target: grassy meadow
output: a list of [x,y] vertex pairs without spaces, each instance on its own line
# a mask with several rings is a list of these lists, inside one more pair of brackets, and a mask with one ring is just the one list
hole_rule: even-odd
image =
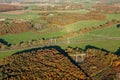
[[[44,38],[51,38],[61,36],[69,32],[77,31],[77,30],[89,27],[95,27],[105,23],[108,21],[111,21],[113,19],[120,20],[120,14],[103,14],[105,15],[107,19],[102,21],[100,20],[85,20],[76,22],[62,27],[63,29],[59,31],[52,32],[48,32],[44,34],[40,34],[35,32],[28,32],[16,34],[10,34],[2,36],[0,36],[0,38],[1,38],[8,42],[8,43],[15,44],[19,43],[23,41],[23,42],[32,40],[36,40]],[[113,52],[118,51],[116,50],[120,47],[119,43],[120,45],[120,40],[116,40],[112,39],[113,40],[108,40],[104,39],[102,40],[103,37],[115,37],[119,38],[120,37],[119,32],[120,34],[120,29],[117,28],[116,25],[113,26],[109,28],[105,28],[100,30],[92,31],[88,33],[86,33],[82,35],[74,37],[71,36],[70,40],[72,41],[76,40],[80,40],[84,41],[84,42],[68,44],[63,44],[57,45],[64,49],[68,47],[68,46],[77,47],[83,48],[83,49],[88,45],[94,46],[99,48],[103,48],[109,51]],[[31,21],[39,23],[43,21],[40,20],[40,15],[37,13],[40,13],[40,11],[29,11],[19,14],[6,14],[0,13],[0,17],[4,17],[10,19],[18,19],[31,20]],[[78,10],[80,11],[75,10],[71,11],[72,10],[68,10],[66,11],[55,11],[58,12],[75,13],[85,14],[89,12],[90,11],[84,10]],[[5,57],[8,56],[9,56],[14,53],[18,51],[9,51],[11,52],[7,51],[9,52],[1,52],[0,55],[0,59]],[[35,6],[31,6],[29,10],[34,7]],[[85,41],[87,40],[94,40],[92,41]],[[99,36],[94,36],[94,34],[97,35]],[[47,32],[47,29],[46,30]]]

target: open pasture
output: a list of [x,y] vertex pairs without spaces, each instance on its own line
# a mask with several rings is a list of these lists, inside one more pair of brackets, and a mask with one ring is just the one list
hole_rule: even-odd
[[[17,44],[21,42],[25,42],[35,40],[43,39],[43,38],[47,39],[49,38],[53,38],[65,35],[65,34],[70,33],[77,30],[82,29],[89,27],[96,27],[105,23],[108,21],[111,21],[113,19],[120,20],[119,17],[120,15],[118,14],[103,14],[106,18],[105,20],[101,20],[91,19],[90,18],[85,20],[77,19],[82,16],[79,15],[84,15],[88,14],[89,11],[83,10],[75,11],[77,10],[66,10],[60,11],[50,12],[42,11],[44,12],[38,11],[34,11],[28,10],[26,11],[19,11],[14,13],[14,11],[7,12],[1,13],[0,12],[0,17],[6,18],[9,19],[21,19],[31,21],[34,23],[43,23],[48,25],[49,24],[55,25],[61,27],[62,27],[62,31],[61,29],[57,31],[50,31],[48,28],[48,27],[42,31],[43,30],[36,32],[30,32],[32,31],[16,34],[8,34],[0,37],[9,43],[13,44]],[[76,43],[78,42],[67,44],[61,44],[57,46],[61,46],[64,49],[68,47],[68,46],[77,47],[85,48],[87,45],[91,45],[99,48],[103,48],[110,51],[115,52],[120,46],[119,47],[120,41],[118,40],[113,40],[115,39],[109,40],[105,38],[114,37],[120,37],[119,33],[120,31],[120,29],[117,28],[115,24],[113,27],[101,29],[99,30],[93,31],[74,37],[71,36],[70,41],[84,41],[82,42]],[[3,56],[1,53],[2,58],[8,55],[10,55],[15,52],[3,52],[7,55]],[[44,34],[40,34],[39,32],[44,32]],[[64,41],[67,43],[67,37]],[[62,21],[57,21],[57,18]],[[61,24],[62,22],[66,24],[62,25]],[[65,14],[67,16],[62,16]],[[44,18],[43,20],[43,17],[46,17],[46,19]],[[69,16],[72,15],[73,15],[74,13],[74,16]],[[45,14],[43,13],[47,13],[47,15]],[[84,18],[87,17],[86,15]],[[69,20],[70,20],[71,20],[70,23]],[[65,21],[67,21],[68,19],[68,22]],[[15,14],[12,14],[13,13]],[[48,33],[45,33],[46,32]],[[92,41],[89,41],[90,40]]]
[[117,25],[116,25],[112,26],[112,27],[99,30],[97,30],[89,33],[92,34],[100,35],[104,37],[106,36],[107,38],[107,36],[110,37],[120,37],[120,33],[119,35],[120,31],[120,28],[117,28]]

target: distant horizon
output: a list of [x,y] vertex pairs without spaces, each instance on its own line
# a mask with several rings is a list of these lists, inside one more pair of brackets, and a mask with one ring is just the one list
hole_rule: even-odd
[[87,3],[85,2],[92,3],[90,2],[95,3],[119,3],[120,1],[120,0],[28,0],[30,1],[26,0],[0,0],[0,3],[85,3],[83,2]]

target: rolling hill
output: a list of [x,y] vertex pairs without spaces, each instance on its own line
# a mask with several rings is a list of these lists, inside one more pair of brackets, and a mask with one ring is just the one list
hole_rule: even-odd
[[26,52],[21,52],[13,55],[13,56],[6,58],[2,61],[0,63],[0,79],[9,79],[13,80],[15,79],[19,80],[23,79],[21,80],[26,80],[30,79],[33,80],[40,79],[44,80],[46,79],[50,80],[52,79],[56,80],[67,79],[83,79],[81,80],[85,79],[89,79],[81,69],[80,69],[76,66],[69,60],[67,56],[65,56],[60,52],[55,49],[51,48],[52,49],[43,49],[33,50]]

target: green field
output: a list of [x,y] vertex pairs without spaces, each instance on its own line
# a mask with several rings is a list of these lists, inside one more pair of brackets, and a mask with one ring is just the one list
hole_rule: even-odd
[[47,33],[45,34],[41,34],[33,32],[28,32],[17,34],[10,34],[2,36],[0,36],[0,38],[1,38],[5,40],[10,43],[14,44],[24,41],[36,40],[44,38],[49,38],[61,36],[67,33],[68,32],[77,31],[75,30],[86,28],[86,27],[97,26],[103,23],[106,23],[103,21],[99,21],[91,20],[93,21],[88,20],[90,21],[80,21],[70,25],[64,27],[62,31],[52,32]]
[[[41,34],[33,32],[28,32],[17,34],[10,34],[2,36],[0,36],[0,38],[1,38],[7,41],[8,43],[15,44],[23,41],[24,43],[25,41],[38,40],[44,38],[51,38],[60,36],[65,34],[66,33],[62,31],[58,31],[56,32],[51,32],[47,34]],[[31,35],[32,35],[32,36],[31,37]]]
[[112,26],[112,27],[99,30],[97,30],[89,33],[92,33],[90,34],[102,35],[108,37],[106,36],[115,37],[120,37],[120,33],[119,35],[120,31],[120,29],[115,26],[117,25]]
[[105,14],[105,15],[108,21],[109,20],[113,20],[111,19],[120,20],[120,14]]
[[23,12],[25,13],[17,14],[6,14],[0,13],[0,17],[3,17],[7,19],[17,19],[30,20],[36,22],[40,22],[39,17],[41,17],[37,14],[39,13],[33,12]]
[[[119,34],[118,34],[120,30],[120,29],[119,29],[114,26],[113,26],[109,28],[105,28],[101,30],[98,30],[87,33],[86,34],[71,38],[69,39],[72,40],[81,40],[85,41],[86,40],[93,39],[93,41],[89,41],[77,43],[67,44],[61,44],[57,46],[59,46],[63,49],[65,49],[69,46],[74,47],[79,47],[85,49],[85,47],[89,45],[91,46],[98,47],[98,48],[107,50],[112,52],[116,52],[117,50],[120,46],[119,43],[120,45],[120,40],[105,40],[98,36],[96,37],[97,36],[93,36],[93,34],[100,35],[108,37],[119,37]],[[28,39],[28,37],[26,38],[27,35],[28,36],[29,34],[33,35],[33,33],[31,32],[26,33],[23,34],[23,36],[21,36],[21,38],[16,37],[18,36],[17,34],[14,39],[13,35],[11,38],[8,36],[8,39],[12,39],[8,41],[10,41],[14,43],[23,40],[21,39],[25,39],[24,41],[27,40],[27,39],[29,40],[34,38],[33,37],[34,36],[29,36],[30,38]],[[17,51],[11,51],[13,52],[8,52],[0,53],[0,58],[5,58],[3,57],[9,56]],[[37,36],[36,37],[36,33],[34,37],[35,38],[38,39],[39,35]],[[103,41],[95,40],[99,38],[101,40]],[[47,35],[45,35],[49,37],[51,36]],[[52,35],[51,33],[52,37],[54,33],[55,36],[54,32]],[[25,36],[24,34],[26,34],[26,36]],[[114,35],[113,33],[114,31]]]
[[0,59],[2,59],[6,57],[10,56],[18,51],[10,51],[8,52],[1,52],[0,55]]
[[82,9],[78,10],[60,10],[62,11],[58,10],[60,11],[54,11],[56,12],[60,12],[63,13],[61,12],[66,13],[75,13],[84,14],[89,13],[89,11],[85,9]]
[[[59,46],[63,49],[66,49],[68,46],[75,47],[73,48],[78,47],[85,49],[87,45],[88,47],[89,45],[95,47],[102,49],[109,50],[107,51],[115,52],[119,49],[120,45],[119,46],[120,42],[119,40],[114,40],[116,41],[112,40],[108,40],[110,41],[107,40],[105,41],[97,41],[89,42],[81,43],[67,44],[62,44],[57,46]],[[4,52],[0,53],[0,59],[2,59],[8,56],[10,56],[18,51],[11,51],[9,52]]]
[[90,45],[98,48],[105,49],[112,52],[116,52],[117,50],[120,46],[119,43],[120,45],[120,41],[118,40],[119,41],[115,40],[117,41],[111,40],[108,41],[108,40],[104,41],[94,41],[82,43],[73,44],[69,44],[65,45],[67,44],[63,45],[59,45],[64,49],[68,47],[68,46],[75,47],[79,47],[85,49],[86,46]]
[[107,21],[94,20],[87,20],[83,21],[79,21],[69,25],[65,26],[65,29],[64,30],[68,32],[74,31],[85,28],[90,27],[95,27],[105,23]]
[[[116,25],[113,26],[108,28],[106,28],[99,30],[92,31],[88,33],[75,37],[71,38],[71,40],[84,40],[82,41],[89,40],[94,40],[90,42],[85,41],[87,42],[85,42],[78,45],[79,44],[77,44],[71,45],[75,47],[76,46],[84,48],[86,45],[90,45],[95,46],[99,48],[104,48],[109,51],[115,52],[117,49],[118,47],[119,49],[120,45],[118,44],[120,44],[120,40],[116,40],[113,38],[115,38],[120,39],[120,34],[119,36],[120,29],[116,27]],[[114,39],[109,40],[111,39],[107,40],[106,38],[112,38]],[[97,41],[98,39],[102,41]]]
[[111,27],[102,29],[89,32],[76,37],[72,37],[71,40],[81,40],[94,39],[99,38],[99,39],[104,37],[108,38],[106,37],[120,38],[119,31],[120,33],[120,29],[116,27],[116,25],[112,26]]
[[99,38],[100,39],[102,37],[93,36],[92,34],[86,33],[87,34],[82,34],[78,36],[74,37],[71,37],[70,39],[71,41],[74,40],[72,41],[84,40],[85,40],[98,39]]
[[[8,42],[9,43],[14,44],[27,41],[36,40],[44,38],[51,38],[61,36],[65,34],[70,32],[77,31],[77,30],[89,27],[95,27],[105,23],[108,21],[111,21],[113,19],[120,20],[120,14],[103,14],[106,15],[107,19],[107,20],[102,21],[98,20],[87,20],[75,22],[75,23],[64,26],[62,26],[63,30],[61,30],[53,32],[48,32],[43,34],[32,32],[27,32],[16,34],[7,34],[9,35],[0,36],[0,38],[1,38]],[[120,37],[119,32],[120,34],[120,29],[116,27],[116,25],[113,26],[108,28],[106,28],[99,30],[89,32],[82,35],[81,35],[74,37],[71,36],[70,39],[72,41],[79,40],[83,41],[83,42],[71,44],[63,44],[57,45],[63,48],[64,49],[68,47],[68,46],[77,47],[83,48],[83,49],[88,45],[94,46],[99,48],[103,48],[109,51],[113,52],[118,51],[116,50],[120,47],[119,43],[120,45],[120,40],[113,40],[115,39],[109,40],[108,40],[104,38],[103,40],[103,37],[114,37],[118,38]],[[37,11],[33,11],[31,12],[27,12],[20,14],[0,14],[0,17],[4,17],[10,19],[17,19],[32,20],[34,22],[43,22],[39,19],[40,17],[39,12]],[[0,53],[0,58],[5,58],[3,57],[9,56],[17,51],[10,51],[12,52],[8,52]],[[90,11],[83,10],[79,10],[78,12],[81,14],[85,14],[86,13]],[[65,12],[69,13],[74,12],[72,13],[77,12],[77,11],[73,10],[75,11],[71,11],[67,10],[69,11],[57,11],[60,12]],[[47,30],[48,29],[44,29],[44,31],[39,31],[42,32],[46,32]],[[63,40],[67,42],[67,38],[66,40]],[[89,41],[89,40],[93,40],[94,41]],[[35,6],[30,6],[33,7]],[[94,36],[95,35],[97,36]],[[99,39],[101,40],[98,40]]]

